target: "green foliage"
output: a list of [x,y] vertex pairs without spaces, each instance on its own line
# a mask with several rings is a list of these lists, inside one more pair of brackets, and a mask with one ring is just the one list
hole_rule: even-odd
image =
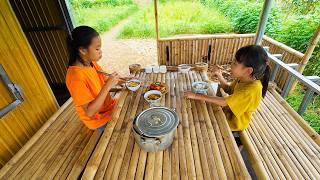
[[[128,16],[134,12],[137,11],[138,7],[132,3],[132,0],[101,0],[97,1],[83,0],[73,0],[71,2],[73,13],[77,26],[82,25],[86,25],[90,26],[94,28],[99,32],[105,32],[120,21]],[[128,1],[128,4],[124,3]]]
[[303,15],[307,15],[313,13],[315,13],[320,6],[320,1],[318,0],[282,0],[281,2],[283,5],[283,7],[282,7],[286,14],[290,14],[299,15],[299,14]]
[[[320,23],[320,15],[312,14],[314,15],[305,15],[293,16],[284,23],[281,30],[276,34],[274,34],[273,38],[301,52],[305,52],[313,35]],[[314,51],[313,55],[306,67],[304,74],[307,75],[320,75],[320,61],[319,63],[320,55],[320,48],[319,43]]]
[[[303,117],[310,125],[312,127],[319,133],[320,133],[320,96],[318,95],[319,96],[314,96],[312,103],[309,104],[306,111],[303,116]],[[293,94],[290,95],[287,99],[287,100],[291,107],[292,107],[296,110],[298,110],[299,106],[302,101],[303,97],[305,93],[301,86],[297,86],[297,87]]]
[[[284,0],[283,4],[274,4],[268,19],[266,30],[266,34],[275,39],[301,52],[305,52],[312,36],[320,22],[320,1],[304,0]],[[263,1],[227,0],[201,0],[202,3],[214,8],[218,9],[230,18],[235,32],[242,33],[255,33],[260,13],[263,5]],[[312,57],[308,63],[304,72],[305,75],[316,75],[320,76],[320,48],[319,44],[314,51]],[[280,6],[282,6],[281,10],[278,10]]]
[[[241,0],[237,1],[233,0],[201,0],[202,3],[210,7],[215,8],[223,12],[225,16],[229,17],[232,23],[235,32],[240,33],[252,33],[256,31],[257,26],[259,19],[260,13],[264,2],[248,1],[250,2]],[[280,12],[276,8],[272,8],[271,12],[269,16],[266,31],[267,34],[272,34],[278,31],[280,27]]]
[[133,4],[133,0],[70,0],[70,2],[73,8],[90,8],[98,6],[119,6]]
[[[195,33],[219,33],[228,32],[232,31],[231,25],[227,18],[226,18],[217,11],[208,8],[198,2],[193,1],[161,1],[164,3],[159,3],[159,26],[161,37],[188,33],[190,34]],[[140,38],[155,37],[155,33],[154,16],[153,6],[151,6],[140,12],[133,18],[131,22],[124,27],[120,34],[120,38],[128,38],[135,37]]]

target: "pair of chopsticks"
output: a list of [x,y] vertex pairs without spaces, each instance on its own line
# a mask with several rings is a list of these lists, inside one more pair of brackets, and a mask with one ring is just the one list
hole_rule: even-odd
[[[97,72],[106,76],[112,76],[112,74],[107,73],[103,71],[99,71],[99,69]],[[128,81],[128,79],[126,78],[119,78],[124,81]]]

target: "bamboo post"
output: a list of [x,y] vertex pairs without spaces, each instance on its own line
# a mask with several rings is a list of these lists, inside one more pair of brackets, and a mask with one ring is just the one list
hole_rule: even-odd
[[264,34],[267,22],[269,13],[271,9],[272,0],[265,0],[264,3],[263,8],[260,15],[260,18],[256,33],[255,39],[255,43],[256,45],[260,45],[262,41],[263,35]]
[[[320,24],[311,39],[310,43],[303,57],[298,69],[298,72],[303,73],[304,70],[316,46],[320,39]],[[297,84],[297,82],[296,80],[293,84],[291,89],[290,92],[292,92],[295,88]]]
[[154,9],[155,21],[155,25],[156,35],[157,43],[156,41],[157,45],[157,52],[158,62],[160,65],[161,61],[160,63],[159,48],[159,41],[160,37],[159,32],[158,17],[158,4],[157,0],[154,0]]

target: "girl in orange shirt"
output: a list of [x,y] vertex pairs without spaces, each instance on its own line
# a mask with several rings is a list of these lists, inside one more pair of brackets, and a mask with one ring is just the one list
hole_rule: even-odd
[[91,129],[97,130],[100,132],[104,130],[108,121],[109,121],[114,107],[116,103],[116,100],[110,96],[110,91],[113,86],[123,83],[122,78],[117,73],[113,73],[109,78],[102,74],[97,73],[103,69],[96,63],[102,56],[101,45],[101,40],[98,33],[93,28],[86,26],[79,26],[72,31],[71,37],[68,38],[69,52],[69,65],[66,77],[66,84],[73,100],[80,118],[87,127]]

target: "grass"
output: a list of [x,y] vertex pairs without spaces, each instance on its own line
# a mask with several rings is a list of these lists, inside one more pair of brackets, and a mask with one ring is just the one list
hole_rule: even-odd
[[[319,133],[320,133],[320,97],[319,95],[314,97],[312,101],[308,106],[307,109],[303,115],[303,117],[310,125],[313,128]],[[298,110],[299,106],[302,101],[305,92],[301,86],[297,86],[296,90],[287,98],[287,102],[296,110]]]
[[[190,1],[169,1],[167,2],[159,4],[159,25],[160,33],[161,37],[165,37],[174,35],[178,34],[209,33],[221,33],[233,31],[231,25],[228,19],[212,8],[210,9],[203,5],[197,1],[194,2]],[[119,38],[146,38],[155,37],[155,25],[153,5],[144,10],[139,12],[133,17],[132,21],[125,26],[120,33]]]
[[138,9],[137,5],[133,3],[128,3],[130,4],[113,5],[105,4],[100,4],[89,6],[76,6],[72,4],[73,11],[73,15],[76,22],[76,26],[85,25],[91,26],[99,32],[104,32],[108,31],[111,27],[117,24],[118,22],[127,17],[133,13],[138,10]]

